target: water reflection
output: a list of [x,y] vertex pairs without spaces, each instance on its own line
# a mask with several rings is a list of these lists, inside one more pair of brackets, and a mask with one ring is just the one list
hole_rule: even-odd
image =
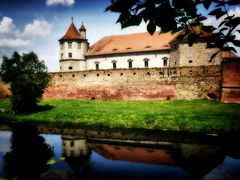
[[85,178],[88,176],[89,172],[89,161],[91,153],[91,151],[87,143],[87,140],[84,138],[76,136],[65,135],[63,136],[62,137],[62,141],[63,157],[65,157],[65,160],[69,165],[73,171],[76,179]]
[[52,148],[47,144],[45,142],[44,138],[39,135],[36,128],[30,125],[17,125],[13,130],[11,138],[11,151],[7,152],[4,157],[4,173],[6,178],[13,178],[15,177],[20,180],[28,180],[39,179],[41,173],[48,169],[47,161],[53,156]]
[[[39,135],[35,127],[25,125],[16,127],[13,131],[11,141],[11,149],[6,142],[10,135],[4,136],[5,133],[0,131],[0,143],[5,143],[5,145],[0,145],[0,153],[4,153],[4,174],[0,174],[0,179],[4,176],[8,178],[17,177],[17,179],[42,179],[46,180],[51,179],[141,179],[218,179],[221,177],[235,179],[240,178],[239,143],[230,142],[221,144],[213,143],[162,142],[150,143],[147,141],[130,140],[106,139],[96,135],[94,136],[72,135],[43,134]],[[47,161],[51,158],[56,162],[51,165],[47,165]],[[0,167],[1,165],[1,155],[0,157]],[[47,143],[51,144],[52,148]]]

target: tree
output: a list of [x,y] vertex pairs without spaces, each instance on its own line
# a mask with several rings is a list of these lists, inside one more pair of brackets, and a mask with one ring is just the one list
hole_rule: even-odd
[[48,170],[49,166],[47,163],[53,155],[53,148],[46,143],[44,138],[38,134],[37,128],[35,126],[28,124],[17,124],[13,129],[11,140],[11,151],[7,152],[4,156],[4,174],[6,178],[10,179],[14,179],[15,177],[19,180],[35,180],[39,179],[42,173]]
[[42,96],[45,89],[49,83],[51,78],[47,71],[47,69],[43,61],[39,61],[37,55],[33,52],[21,55],[15,51],[10,59],[4,55],[2,64],[0,68],[0,75],[3,81],[10,84],[11,96],[12,108],[13,112],[17,113],[30,112],[34,111],[37,107],[37,103]]
[[[240,47],[240,41],[236,39],[235,33],[240,33],[239,25],[240,23],[240,18],[235,15],[229,15],[229,8],[232,6],[240,5],[240,0],[111,0],[111,5],[106,8],[106,11],[110,11],[120,13],[117,23],[121,23],[121,27],[124,28],[131,26],[138,25],[144,20],[147,25],[147,29],[150,34],[153,34],[158,26],[161,30],[161,33],[166,32],[170,32],[174,33],[180,31],[182,32],[182,35],[178,38],[181,39],[187,36],[190,44],[195,42],[202,34],[195,30],[194,26],[201,26],[203,31],[211,33],[213,32],[214,41],[208,43],[208,47],[217,47],[224,51],[232,51],[236,52],[234,46]],[[221,20],[220,24],[215,27],[212,25],[208,26],[203,24],[204,20],[206,20],[207,16],[211,16],[216,17],[217,20]]]

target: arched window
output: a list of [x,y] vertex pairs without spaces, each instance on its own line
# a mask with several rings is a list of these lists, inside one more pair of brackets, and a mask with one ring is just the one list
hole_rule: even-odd
[[131,68],[132,68],[133,61],[134,60],[130,59],[128,61],[128,67]]
[[149,60],[150,59],[147,58],[143,59],[144,63],[144,67],[147,68],[149,67]]
[[113,67],[113,69],[116,69],[117,67],[117,61],[115,60],[112,61]]

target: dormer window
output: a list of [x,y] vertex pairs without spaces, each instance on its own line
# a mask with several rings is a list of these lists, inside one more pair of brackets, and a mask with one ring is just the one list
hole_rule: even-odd
[[72,42],[68,42],[68,48],[71,49],[72,47]]
[[118,48],[114,48],[113,50],[112,48],[112,51],[116,51],[117,49]]
[[150,48],[152,47],[148,45],[146,46],[144,47],[146,48]]

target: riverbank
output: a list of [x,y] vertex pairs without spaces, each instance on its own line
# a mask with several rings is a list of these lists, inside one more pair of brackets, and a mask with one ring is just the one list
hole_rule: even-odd
[[240,131],[240,104],[227,104],[219,102],[206,100],[190,100],[192,101],[183,100],[171,101],[173,100],[153,101],[113,101],[95,100],[91,101],[73,100],[44,100],[39,103],[39,111],[31,114],[19,115],[12,116],[10,112],[10,100],[0,100],[0,107],[1,111],[0,116],[0,122],[9,122],[13,123],[18,122],[26,122],[52,124],[60,126],[67,126],[90,127],[99,129],[104,128],[120,128],[151,129],[160,130],[181,131],[207,133],[222,133],[236,131]]

